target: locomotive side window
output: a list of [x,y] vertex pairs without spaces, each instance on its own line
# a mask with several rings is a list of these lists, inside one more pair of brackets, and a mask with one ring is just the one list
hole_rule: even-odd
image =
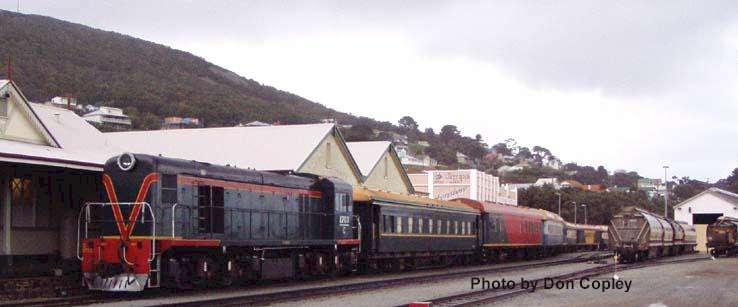
[[216,233],[220,234],[224,233],[224,191],[223,187],[215,187],[204,185],[198,186],[198,228],[200,233]]

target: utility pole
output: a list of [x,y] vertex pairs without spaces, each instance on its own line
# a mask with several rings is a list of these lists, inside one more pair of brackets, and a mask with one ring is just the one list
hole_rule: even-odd
[[669,195],[668,184],[667,169],[670,167],[666,165],[663,166],[664,170],[664,179],[665,179],[664,183],[665,187],[664,202],[664,217],[668,219],[668,197]]
[[587,206],[586,204],[582,204],[582,207],[584,207],[585,216],[585,220],[584,223],[586,224],[588,223],[587,214]]

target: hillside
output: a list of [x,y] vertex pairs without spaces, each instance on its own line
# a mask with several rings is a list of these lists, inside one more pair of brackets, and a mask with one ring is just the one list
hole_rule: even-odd
[[67,95],[78,97],[80,103],[88,104],[101,103],[125,108],[130,106],[140,112],[140,117],[155,115],[159,117],[173,115],[199,117],[204,119],[207,126],[233,125],[251,120],[278,121],[285,123],[301,123],[314,122],[327,117],[346,119],[350,116],[293,94],[270,87],[240,76],[194,55],[158,44],[113,32],[105,31],[44,16],[19,14],[0,10],[0,55],[2,59],[0,78],[6,78],[5,60],[8,55],[12,56],[14,71],[13,78],[21,87],[28,98],[33,101],[45,101],[54,96]]

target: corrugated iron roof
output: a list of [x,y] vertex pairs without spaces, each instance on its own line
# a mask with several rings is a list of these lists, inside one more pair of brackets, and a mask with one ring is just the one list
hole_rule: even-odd
[[241,168],[253,168],[259,170],[298,170],[323,139],[335,129],[335,124],[309,124],[305,125],[291,125],[277,126],[204,128],[148,131],[114,132],[105,134],[111,142],[129,151],[133,152],[199,161],[222,165],[229,165]]

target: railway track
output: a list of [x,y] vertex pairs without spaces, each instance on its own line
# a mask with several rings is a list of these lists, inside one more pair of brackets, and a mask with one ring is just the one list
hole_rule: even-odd
[[[174,303],[168,306],[227,306],[258,305],[284,301],[369,290],[416,283],[423,283],[447,279],[478,275],[485,273],[506,272],[536,268],[600,260],[612,257],[611,253],[603,253],[594,255],[579,255],[573,258],[551,261],[515,264],[502,267],[484,268],[451,272],[441,272],[409,277],[401,277],[371,281],[328,286],[320,286],[301,289],[261,294],[240,295],[214,299],[199,300],[190,302]],[[106,302],[149,299],[164,299],[175,294],[157,291],[156,292],[138,293],[131,294],[123,293],[113,296],[102,294],[93,294],[73,297],[11,303],[3,306],[23,307],[34,306],[66,306],[87,305]],[[189,292],[188,295],[204,295],[213,293],[213,290],[201,290],[193,292]],[[217,289],[218,293],[226,295],[230,292],[242,291],[245,289],[233,288],[227,290]]]
[[[490,304],[524,294],[532,292],[528,289],[522,289],[518,283],[515,289],[501,289],[481,290],[423,301],[431,303],[433,307],[442,306],[453,306],[457,307],[466,306],[473,306],[485,304]],[[652,261],[646,261],[637,263],[621,264],[610,264],[569,273],[541,278],[532,281],[541,284],[546,279],[557,281],[567,281],[593,277],[606,274],[615,273],[621,271],[668,264],[692,262],[712,259],[709,257],[694,258],[670,260],[656,259]]]
[[184,303],[176,303],[164,306],[232,306],[255,305],[264,305],[277,302],[297,300],[301,299],[372,290],[389,287],[413,284],[417,284],[462,277],[473,276],[485,273],[505,272],[558,265],[584,262],[598,260],[608,258],[613,255],[610,254],[586,257],[580,256],[575,258],[553,261],[549,261],[530,264],[524,264],[493,268],[488,268],[447,273],[397,278],[356,283],[294,290],[263,294],[247,295],[196,301]]

